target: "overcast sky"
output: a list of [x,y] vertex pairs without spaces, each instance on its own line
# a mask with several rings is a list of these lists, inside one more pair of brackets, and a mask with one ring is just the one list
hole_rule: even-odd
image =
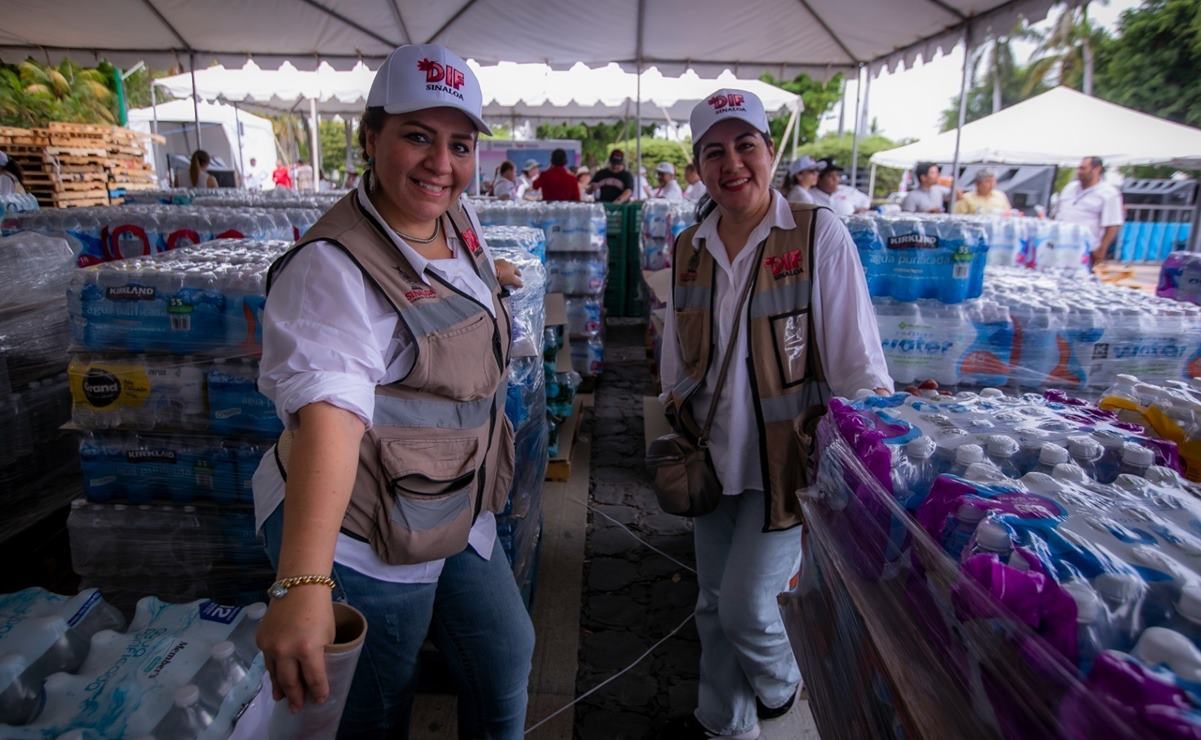
[[[891,74],[886,72],[873,79],[870,88],[869,120],[875,118],[882,133],[893,139],[926,137],[939,132],[941,114],[959,90],[964,52],[960,44],[952,52],[910,69]],[[1094,0],[1089,7],[1090,18],[1108,29],[1114,29],[1121,11],[1140,5],[1140,0]],[[848,131],[852,127],[856,90],[856,84],[853,80],[847,83],[845,122]],[[838,130],[838,110],[837,105],[823,121],[819,130],[822,134]],[[1035,47],[1028,43],[1016,43],[1015,52],[1020,62],[1028,60]],[[1036,26],[1045,31],[1062,10],[1060,5],[1051,9],[1047,20]]]

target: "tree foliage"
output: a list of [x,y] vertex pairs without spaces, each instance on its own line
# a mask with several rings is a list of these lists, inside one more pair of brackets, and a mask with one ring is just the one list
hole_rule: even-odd
[[1116,36],[1105,43],[1099,55],[1096,93],[1106,100],[1187,125],[1201,126],[1201,4],[1193,0],[1146,0],[1140,7],[1121,13]]
[[[852,134],[846,133],[841,136],[830,134],[800,148],[800,154],[807,154],[815,159],[830,159],[850,172],[853,146]],[[874,134],[859,139],[858,151],[858,168],[862,173],[870,170],[870,157],[877,152],[891,149],[910,142],[906,141],[895,141],[881,135]],[[877,169],[877,176],[874,197],[883,197],[898,189],[903,170],[881,167]]]
[[[803,108],[798,121],[798,140],[800,144],[808,144],[817,140],[817,131],[821,118],[839,102],[842,94],[843,77],[841,73],[824,82],[813,79],[803,73],[790,80],[777,80],[769,74],[762,75],[760,79],[764,82],[801,96]],[[786,129],[789,116],[774,116],[769,122],[770,130],[774,141],[779,145]]]
[[115,97],[111,88],[112,78],[101,69],[84,69],[68,59],[55,66],[42,65],[31,59],[14,66],[6,65],[0,67],[0,124],[25,127],[41,127],[52,121],[113,124],[116,120],[114,109]]
[[[687,141],[670,141],[643,136],[641,140],[642,164],[648,169],[648,179],[654,184],[653,170],[661,162],[670,162],[675,166],[678,176],[682,181],[683,169],[691,160],[691,143]],[[636,140],[632,139],[616,142],[613,147],[625,151],[627,167],[633,172],[637,172],[636,155]],[[604,166],[606,160],[600,160],[599,165]]]

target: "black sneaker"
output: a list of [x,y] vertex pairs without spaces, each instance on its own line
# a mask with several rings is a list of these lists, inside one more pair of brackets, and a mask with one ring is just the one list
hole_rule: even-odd
[[799,688],[782,706],[775,708],[770,708],[763,704],[761,700],[756,696],[757,717],[761,720],[771,720],[782,716],[788,713],[794,704],[799,692]]
[[709,731],[696,719],[694,714],[690,713],[672,718],[661,730],[660,740],[706,740],[719,738],[723,740],[757,740],[760,736],[760,729],[757,725],[749,731],[735,735],[718,735]]

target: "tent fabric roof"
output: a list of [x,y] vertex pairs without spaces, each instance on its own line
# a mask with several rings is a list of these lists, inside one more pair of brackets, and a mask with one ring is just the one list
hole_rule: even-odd
[[[580,64],[567,71],[553,70],[546,65],[506,63],[485,67],[469,62],[479,77],[484,95],[484,116],[490,119],[521,119],[587,121],[616,120],[635,115],[636,74],[623,72],[616,64],[592,70]],[[266,72],[250,61],[240,69],[210,68],[196,72],[197,94],[204,100],[220,99],[275,110],[306,109],[301,100],[315,98],[322,113],[361,113],[375,72],[362,63],[349,71],[336,71],[326,64],[306,73],[286,63],[278,70]],[[758,80],[738,80],[728,72],[715,79],[703,79],[690,72],[678,78],[666,78],[655,69],[642,73],[643,117],[650,121],[665,113],[675,122],[686,122],[693,105],[721,87],[735,87],[752,91],[762,99],[768,112],[788,112],[801,105],[799,96]],[[191,75],[186,73],[156,80],[157,86],[180,98],[192,95]]]
[[691,69],[710,77],[728,68],[738,77],[757,77],[764,71],[788,79],[803,71],[819,78],[866,63],[874,71],[933,57],[960,42],[964,24],[971,20],[975,39],[1011,30],[1019,17],[1040,21],[1055,0],[760,0],[752,4],[717,0],[559,0],[553,3],[530,0],[448,0],[407,4],[397,0],[210,0],[202,3],[191,0],[6,0],[5,22],[0,30],[0,56],[9,62],[30,55],[42,60],[68,56],[87,64],[103,57],[123,67],[141,60],[158,67],[186,64],[193,53],[198,68],[217,63],[236,68],[253,56],[264,69],[289,61],[302,70],[315,70],[322,60],[343,71],[362,61],[376,66],[394,47],[406,43],[438,42],[487,66],[501,61],[541,62],[562,70],[580,61],[591,67],[616,62],[627,71],[652,66],[671,76]]
[[[1074,167],[1084,156],[1101,156],[1108,164],[1121,165],[1168,163],[1185,168],[1201,168],[1201,130],[1164,120],[1089,96],[1067,87],[1058,87],[966,125],[961,130],[960,161],[1011,164],[1055,164]],[[907,169],[920,161],[947,162],[954,157],[955,131],[951,130],[901,147],[876,153],[870,158],[873,164]]]

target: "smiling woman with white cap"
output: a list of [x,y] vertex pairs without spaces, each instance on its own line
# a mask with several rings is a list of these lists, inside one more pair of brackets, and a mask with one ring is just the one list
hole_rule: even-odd
[[762,102],[751,92],[723,88],[695,106],[691,115],[694,157],[709,195],[698,208],[699,223],[677,237],[672,260],[673,280],[665,322],[661,373],[666,411],[676,430],[706,452],[715,483],[692,506],[699,592],[695,617],[702,647],[697,710],[672,720],[662,737],[686,739],[720,737],[752,740],[760,735],[759,720],[782,716],[792,705],[802,680],[784,631],[775,599],[798,568],[801,539],[799,500],[794,492],[805,485],[809,471],[793,425],[808,412],[819,410],[831,394],[853,396],[858,389],[892,390],[857,249],[844,225],[826,208],[789,203],[771,187],[774,151]]
[[786,188],[786,200],[791,203],[816,203],[809,190],[817,184],[819,164],[808,155],[804,155],[792,163],[789,168],[789,183],[790,187]]
[[358,187],[327,212],[269,272],[259,388],[274,402],[288,429],[260,465],[253,482],[256,516],[278,575],[258,637],[278,700],[285,697],[293,708],[330,695],[322,649],[333,637],[331,597],[343,598],[366,616],[369,628],[337,736],[349,738],[407,737],[418,654],[427,634],[438,645],[459,682],[459,731],[463,737],[520,738],[523,729],[534,632],[496,534],[494,513],[503,508],[512,476],[514,439],[503,408],[510,346],[508,307],[475,215],[461,196],[473,176],[477,133],[485,132],[478,80],[462,59],[436,44],[396,48],[374,77],[359,135],[368,165]]

